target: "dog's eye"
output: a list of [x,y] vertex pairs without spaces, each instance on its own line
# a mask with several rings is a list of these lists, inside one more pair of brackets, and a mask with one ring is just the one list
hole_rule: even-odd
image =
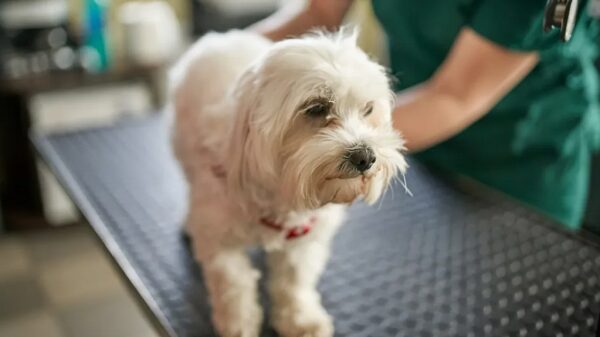
[[372,102],[368,102],[366,106],[364,111],[364,115],[365,117],[370,115],[372,113],[373,109],[373,104]]
[[305,109],[305,112],[308,116],[318,118],[327,116],[329,112],[330,108],[330,104],[327,102],[314,102]]

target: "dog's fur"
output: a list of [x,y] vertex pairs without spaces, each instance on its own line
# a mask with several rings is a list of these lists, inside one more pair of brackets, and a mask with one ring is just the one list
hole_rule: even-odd
[[[371,203],[375,202],[395,175],[407,167],[401,152],[404,143],[391,126],[392,95],[384,69],[370,60],[356,45],[355,34],[315,34],[274,43],[250,32],[232,31],[224,34],[210,33],[196,42],[171,71],[171,103],[175,113],[173,139],[175,151],[189,184],[189,206],[186,230],[192,239],[196,259],[201,262],[212,306],[214,326],[222,337],[258,337],[263,315],[257,300],[257,282],[259,275],[245,254],[247,246],[260,245],[267,251],[270,273],[269,290],[272,302],[272,319],[275,329],[284,337],[328,337],[333,335],[332,321],[323,308],[315,287],[328,258],[330,240],[343,219],[344,205],[360,197]],[[348,151],[357,146],[369,146],[377,157],[373,167],[362,173],[348,164]],[[291,240],[285,238],[286,230],[278,231],[259,224],[260,218],[269,218],[289,229],[313,218],[317,221],[307,235]]]

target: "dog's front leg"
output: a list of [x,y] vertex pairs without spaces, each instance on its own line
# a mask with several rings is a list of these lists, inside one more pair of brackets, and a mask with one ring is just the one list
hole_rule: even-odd
[[240,249],[219,251],[211,257],[203,259],[202,263],[204,276],[210,296],[212,307],[212,315],[213,323],[221,337],[259,337],[262,320],[262,311],[258,302],[257,282],[260,276],[259,272],[254,269],[244,251]]
[[268,256],[270,280],[269,288],[272,304],[272,311],[271,315],[274,327],[282,337],[331,337],[333,333],[333,325],[330,317],[321,305],[320,296],[316,289],[317,283],[327,261],[329,253],[329,242],[312,241],[303,238],[303,242],[296,242],[282,250],[270,252]]

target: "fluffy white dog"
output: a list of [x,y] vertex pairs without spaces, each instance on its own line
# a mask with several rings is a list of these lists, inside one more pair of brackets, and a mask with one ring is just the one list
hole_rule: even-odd
[[395,175],[407,167],[401,152],[404,143],[391,126],[392,95],[384,69],[370,60],[356,45],[355,34],[316,34],[275,43],[250,32],[232,31],[224,34],[210,33],[196,42],[171,71],[171,98],[175,114],[173,141],[175,150],[189,184],[189,206],[186,229],[192,240],[196,259],[202,264],[213,312],[213,322],[221,337],[258,337],[262,319],[262,311],[258,303],[257,282],[260,276],[245,254],[246,247],[260,245],[267,251],[270,274],[269,290],[272,304],[272,323],[279,334],[286,337],[328,337],[333,335],[333,323],[322,306],[316,286],[327,260],[331,238],[343,219],[344,205],[360,197],[370,203],[375,202]]

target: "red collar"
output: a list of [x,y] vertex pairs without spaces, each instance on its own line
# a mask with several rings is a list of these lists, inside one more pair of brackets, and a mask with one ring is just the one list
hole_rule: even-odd
[[[278,223],[267,218],[260,218],[259,220],[261,224],[267,227],[278,231],[287,230],[285,238],[288,240],[294,239],[308,234],[311,230],[316,221],[316,217],[312,216],[306,223],[295,226],[289,229],[285,228],[284,224]],[[212,172],[217,178],[226,178],[226,171],[222,165],[214,165],[210,167]]]
[[285,228],[283,224],[275,222],[267,218],[260,218],[260,223],[265,226],[272,229],[276,230],[281,231],[285,229],[286,231],[286,235],[285,237],[288,241],[308,234],[311,230],[316,221],[316,217],[313,216],[305,223],[293,227],[289,229]]

